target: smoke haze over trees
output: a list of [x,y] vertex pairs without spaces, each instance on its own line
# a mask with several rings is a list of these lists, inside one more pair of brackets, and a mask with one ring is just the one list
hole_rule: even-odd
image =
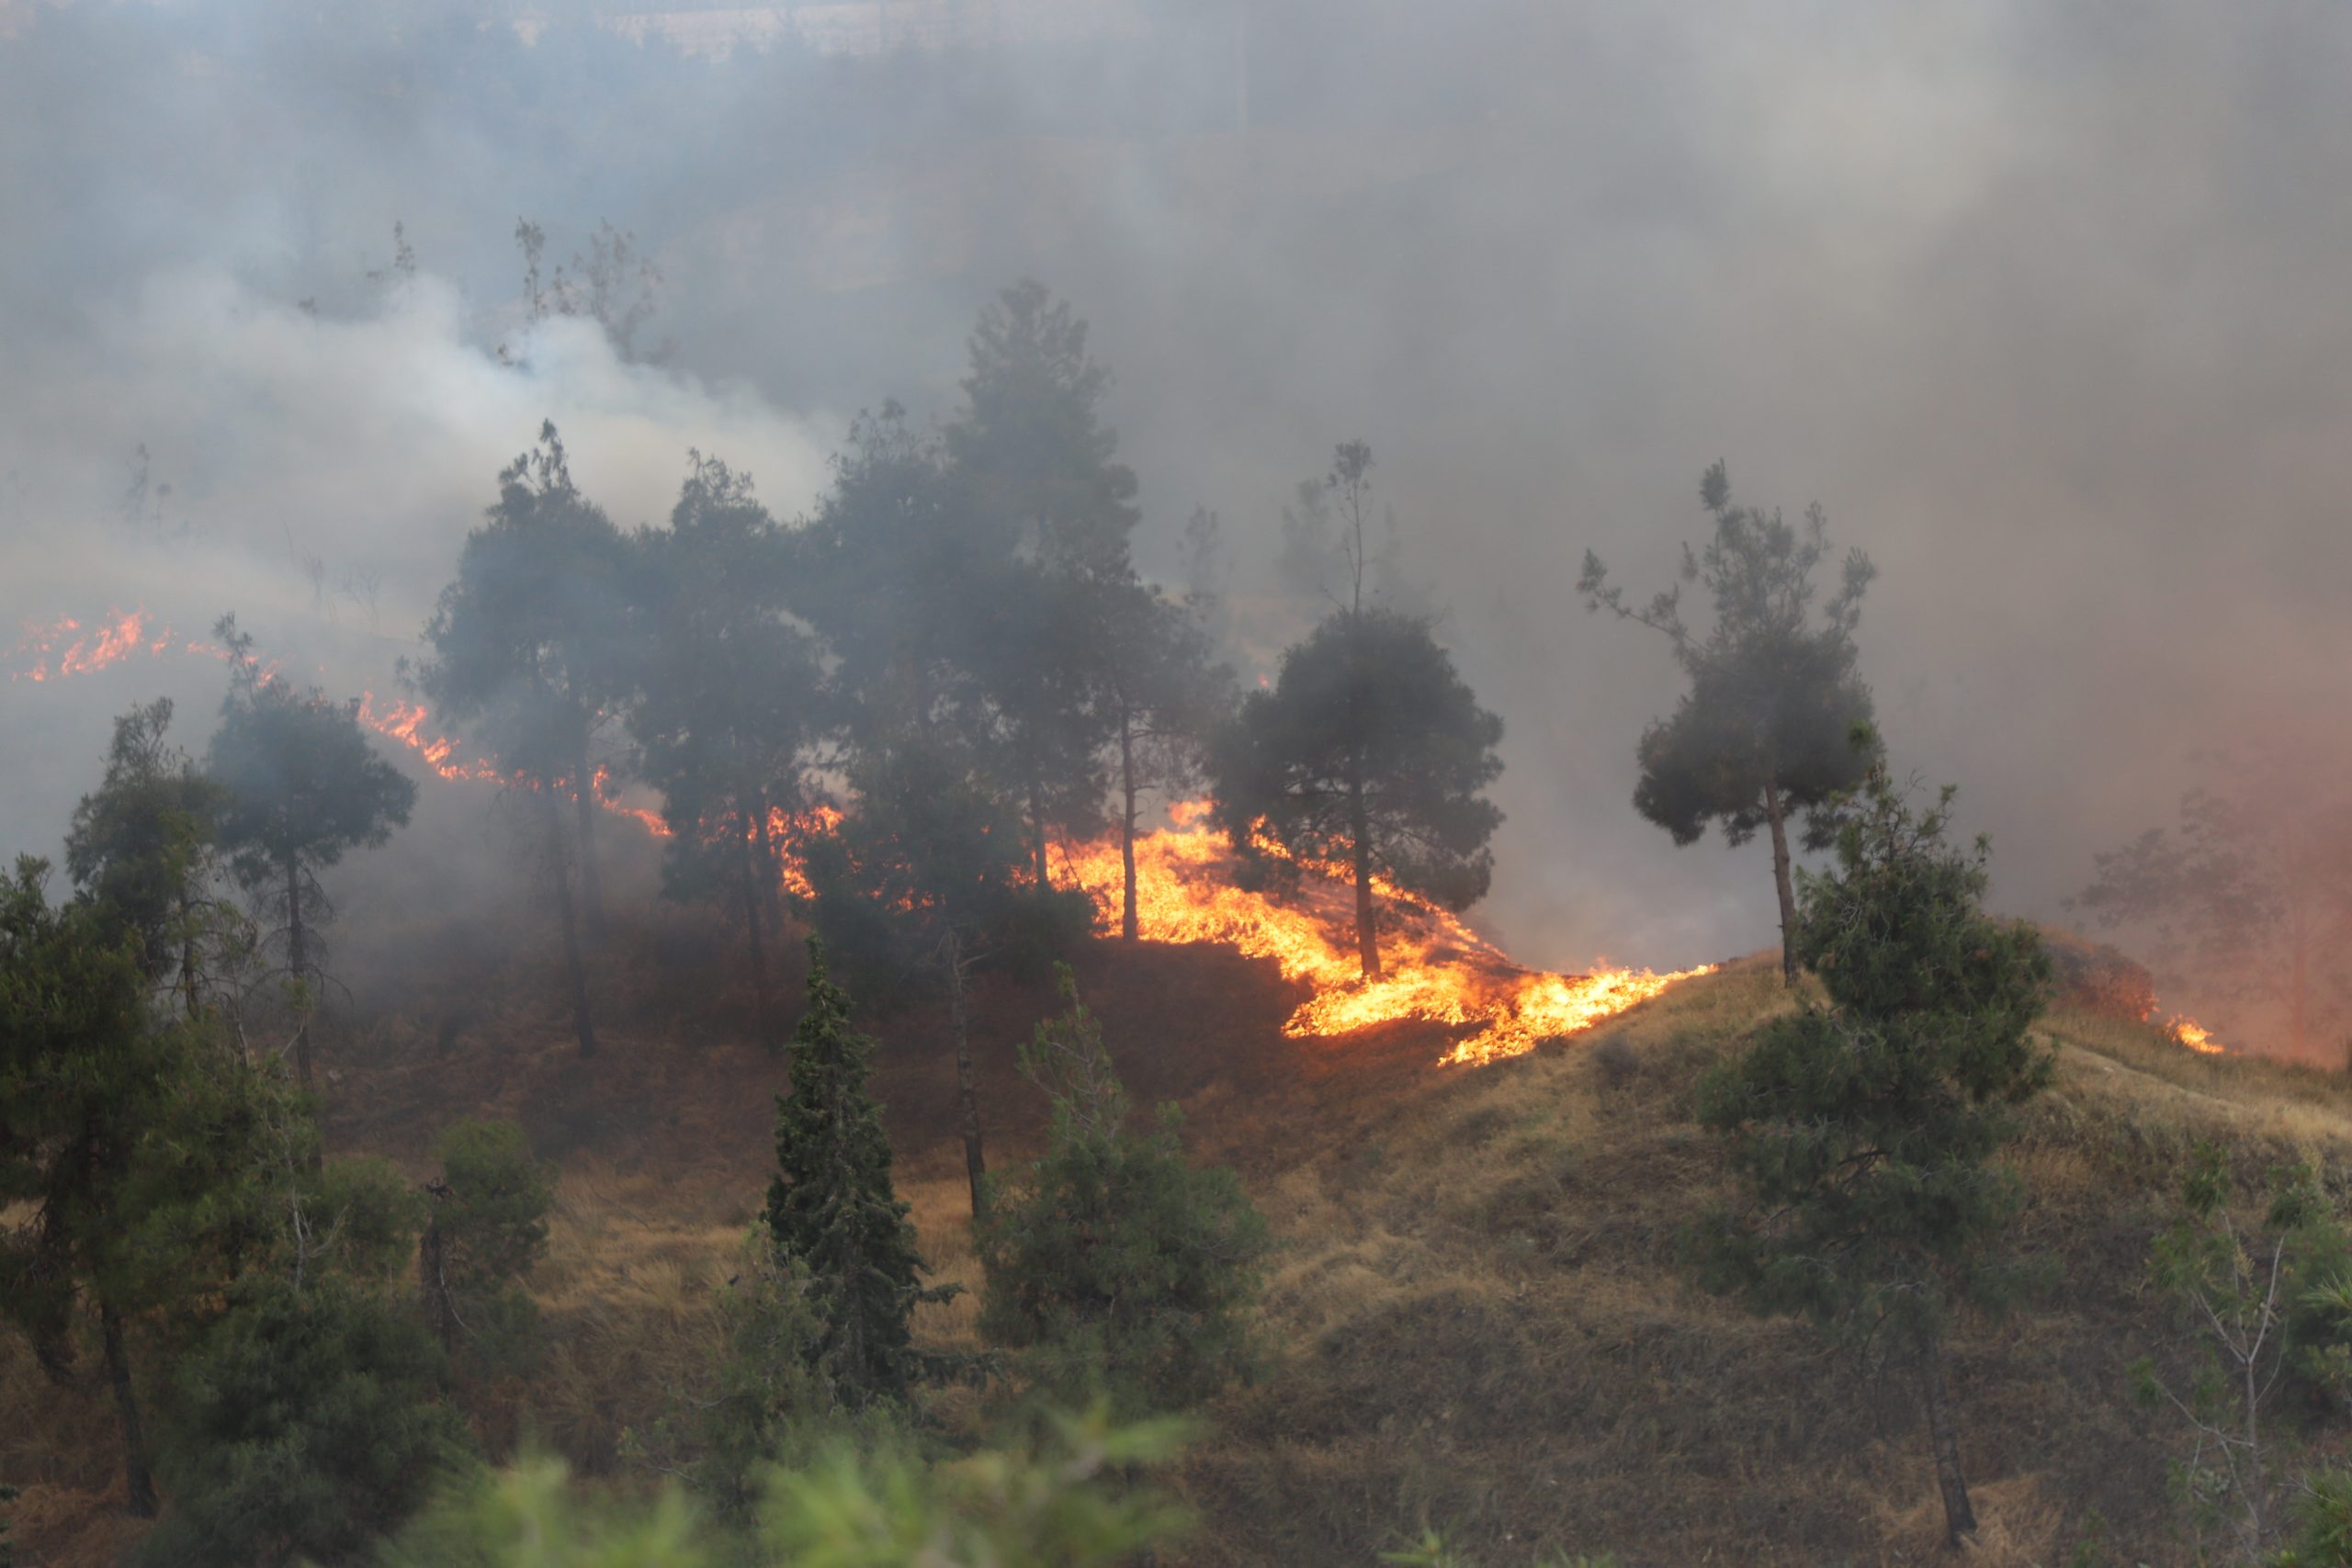
[[[575,454],[579,483],[623,530],[669,515],[691,446],[752,471],[779,520],[814,510],[854,412],[898,397],[919,440],[956,414],[962,335],[1008,279],[1040,277],[1092,324],[1087,352],[1117,370],[1099,411],[1136,482],[1137,562],[1170,581],[1195,506],[1220,518],[1236,669],[1250,683],[1325,606],[1282,587],[1283,510],[1320,452],[1359,432],[1380,451],[1406,572],[1429,579],[1443,637],[1481,701],[1510,718],[1487,919],[1532,962],[1687,961],[1768,942],[1773,897],[1741,855],[1674,850],[1627,815],[1634,736],[1676,695],[1674,670],[1573,612],[1577,557],[1588,543],[1636,584],[1670,570],[1694,462],[1724,454],[1748,494],[1817,497],[1884,571],[1859,640],[1884,729],[1926,774],[1963,780],[1968,816],[2003,843],[1996,907],[2051,914],[2091,876],[2088,853],[2173,815],[2192,750],[2343,702],[2347,555],[2335,469],[2351,411],[2340,288],[2352,17],[2313,8],[1862,6],[1808,12],[1304,0],[1256,7],[1243,86],[1222,6],[977,5],[970,34],[889,51],[850,38],[698,54],[562,6],[526,30],[458,7],[49,4],[0,4],[0,209],[29,241],[1,255],[0,648],[26,624],[142,605],[186,643],[228,604],[302,684],[383,693],[486,502],[486,479],[552,419]],[[159,693],[195,714],[217,698],[219,669],[187,657],[91,698],[19,682],[0,694],[11,744],[0,838],[36,850],[60,839],[115,711]]]

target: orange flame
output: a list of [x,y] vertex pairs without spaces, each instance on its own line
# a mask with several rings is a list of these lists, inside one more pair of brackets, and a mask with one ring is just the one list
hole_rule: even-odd
[[[107,621],[86,630],[81,621],[70,616],[28,625],[11,654],[10,682],[42,682],[101,670],[140,652],[159,657],[169,649],[173,635],[168,626],[154,626],[143,606],[128,613],[109,610]],[[203,644],[189,644],[188,651],[202,651]]]
[[[394,699],[379,705],[372,693],[364,693],[354,708],[355,717],[370,730],[410,750],[429,771],[443,780],[481,782],[528,788],[522,776],[502,772],[494,762],[478,756],[470,761],[459,758],[454,739],[445,736],[429,736],[424,732],[430,712],[423,704],[412,705]],[[616,795],[609,767],[600,765],[591,777],[592,795],[603,808],[638,823],[655,838],[670,837],[670,829],[658,812],[625,803]],[[557,780],[558,786],[569,788],[569,780]]]
[[820,803],[796,813],[778,807],[771,807],[767,825],[781,864],[781,883],[786,893],[797,898],[814,899],[815,892],[802,863],[801,848],[810,837],[831,831],[842,819],[842,812],[829,805]]
[[[1216,942],[1277,961],[1284,978],[1306,982],[1315,992],[1283,1024],[1288,1037],[1325,1038],[1401,1019],[1476,1027],[1441,1059],[1441,1065],[1483,1065],[1530,1052],[1543,1040],[1579,1032],[1712,966],[1666,974],[1603,967],[1589,975],[1566,976],[1525,970],[1450,913],[1383,884],[1382,976],[1363,980],[1346,906],[1349,893],[1326,867],[1307,867],[1298,905],[1282,903],[1234,886],[1232,856],[1222,837],[1205,829],[1204,803],[1186,801],[1170,811],[1182,827],[1139,836],[1136,844],[1138,935],[1160,942]],[[1079,847],[1069,861],[1104,925],[1116,930],[1122,912],[1123,873],[1118,844],[1112,840]]]
[[2225,1054],[2226,1047],[2211,1038],[2210,1031],[2185,1015],[2175,1015],[2166,1025],[2166,1030],[2177,1043],[2189,1050],[2199,1054],[2216,1055]]

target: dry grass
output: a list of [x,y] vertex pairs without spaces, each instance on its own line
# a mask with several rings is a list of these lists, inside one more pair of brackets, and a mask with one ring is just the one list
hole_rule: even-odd
[[[1543,1549],[1616,1550],[1629,1565],[1922,1563],[1939,1558],[1939,1513],[1906,1382],[1829,1355],[1803,1325],[1754,1320],[1690,1289],[1675,1258],[1680,1228],[1730,1190],[1717,1149],[1690,1116],[1699,1075],[1789,1002],[1770,963],[1749,962],[1679,987],[1596,1032],[1485,1070],[1435,1069],[1445,1032],[1406,1024],[1337,1042],[1285,1042],[1277,1027],[1296,998],[1270,969],[1216,951],[1102,948],[1079,971],[1137,1100],[1182,1102],[1196,1156],[1236,1163],[1279,1237],[1265,1296],[1266,1376],[1221,1400],[1179,1480],[1204,1518],[1183,1560],[1204,1565],[1365,1563],[1426,1522],[1444,1525],[1492,1568],[1532,1561]],[[548,1256],[532,1282],[554,1343],[548,1363],[475,1412],[493,1444],[530,1428],[591,1472],[613,1473],[627,1434],[674,1410],[718,1348],[712,1298],[761,1202],[779,1063],[744,1043],[734,988],[692,969],[693,945],[659,931],[603,980],[618,994],[600,1060],[576,1062],[533,953],[456,998],[406,991],[356,1024],[334,1111],[336,1145],[390,1154],[420,1174],[433,1134],[460,1113],[510,1115],[562,1167]],[[2064,1264],[2064,1283],[2003,1325],[1973,1327],[1954,1344],[1954,1386],[1984,1530],[1974,1560],[2012,1568],[2063,1562],[2089,1507],[2107,1517],[2119,1560],[2179,1561],[2161,1491],[2168,1435],[2128,1404],[2124,1366],[2164,1340],[2163,1314],[2141,1287],[2147,1245],[2194,1141],[2221,1139],[2254,1171],[2280,1158],[2319,1158],[2339,1187],[2352,1145],[2352,1086],[2292,1067],[2192,1056],[2145,1028],[2066,1014],[2048,1025],[2060,1072],[2015,1150],[2034,1191],[2016,1240]],[[123,1537],[105,1509],[113,1429],[102,1400],[45,1393],[17,1348],[0,1346],[0,1398],[42,1419],[0,1427],[0,1476],[31,1484],[18,1532],[30,1562],[100,1563]],[[935,1279],[978,1287],[942,1016],[921,1006],[883,1021],[877,1071],[907,1197]],[[1035,1145],[1037,1097],[1013,1072],[1013,1045],[1053,1004],[1045,987],[992,984],[977,994],[975,1043],[990,1167],[1006,1169]],[[924,1344],[976,1348],[976,1292],[920,1314]],[[968,1393],[951,1393],[934,1414],[966,1430],[981,1419]],[[443,1055],[435,1021],[463,1004],[459,1046]]]

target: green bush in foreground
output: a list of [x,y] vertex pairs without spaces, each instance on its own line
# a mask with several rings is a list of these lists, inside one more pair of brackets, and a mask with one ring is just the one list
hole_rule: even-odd
[[382,1531],[394,1527],[468,1461],[463,1423],[436,1395],[443,1363],[438,1347],[414,1317],[363,1286],[332,1273],[304,1285],[260,1275],[239,1286],[226,1312],[177,1370],[165,1414],[157,1469],[172,1505],[144,1546],[147,1562],[283,1564],[306,1558],[330,1563],[349,1560]]
[[[1153,1491],[1124,1483],[1122,1472],[1171,1457],[1181,1431],[1168,1421],[1117,1427],[1099,1411],[1086,1417],[1057,1417],[1049,1441],[1025,1451],[988,1450],[945,1463],[927,1464],[900,1446],[836,1447],[807,1467],[771,1474],[751,1562],[797,1568],[1083,1568],[1129,1560],[1136,1551],[1172,1541],[1188,1526],[1187,1513]],[[570,1485],[561,1461],[539,1457],[450,1495],[413,1524],[381,1554],[382,1568],[703,1568],[715,1562],[745,1561],[742,1544],[717,1538],[676,1487],[635,1505],[582,1500]]]

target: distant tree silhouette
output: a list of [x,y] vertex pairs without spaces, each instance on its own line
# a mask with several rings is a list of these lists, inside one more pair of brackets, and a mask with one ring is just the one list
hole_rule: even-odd
[[[618,529],[573,483],[561,438],[551,423],[543,424],[538,446],[501,470],[499,499],[465,542],[457,578],[445,588],[424,634],[431,653],[413,677],[439,718],[470,734],[536,801],[542,822],[547,862],[571,980],[575,1032],[582,1055],[596,1049],[571,877],[575,868],[589,933],[602,931],[602,902],[594,846],[595,738],[623,705],[637,664],[628,596],[628,547]],[[567,847],[558,796],[572,803],[577,841]]]
[[1038,283],[1025,280],[1004,290],[981,314],[970,339],[964,407],[944,433],[947,453],[980,537],[1008,553],[987,581],[968,584],[978,626],[977,669],[996,725],[995,743],[1029,819],[1032,878],[1040,892],[1050,886],[1049,842],[1053,833],[1083,834],[1097,830],[1106,784],[1100,754],[1109,728],[1091,682],[1102,655],[1097,638],[1130,580],[1129,540],[1138,519],[1136,475],[1116,457],[1116,434],[1100,417],[1110,373],[1088,355],[1086,323]]
[[781,923],[781,865],[771,814],[799,809],[807,795],[803,764],[821,728],[818,645],[786,612],[795,568],[790,541],[753,497],[749,478],[697,453],[667,530],[640,534],[637,543],[642,561],[638,594],[644,627],[640,694],[628,718],[644,775],[663,795],[670,888],[674,894],[722,894],[741,910],[763,1040],[773,1048],[783,1043],[771,987],[766,933]]
[[1485,895],[1492,874],[1488,840],[1502,815],[1482,792],[1500,773],[1501,719],[1481,707],[1425,621],[1381,609],[1348,608],[1336,612],[1284,655],[1273,687],[1250,694],[1211,756],[1216,818],[1246,861],[1267,866],[1257,834],[1261,829],[1292,855],[1347,866],[1355,893],[1355,925],[1362,971],[1367,978],[1382,974],[1374,878],[1458,910]]
[[977,726],[975,600],[1003,570],[1011,547],[977,527],[942,444],[909,426],[905,409],[893,401],[858,416],[801,544],[807,564],[793,607],[822,637],[830,659],[838,715],[853,751],[888,747],[905,735],[930,737],[945,728],[968,737]]
[[283,916],[288,974],[305,992],[293,1047],[299,1084],[314,1093],[310,1022],[318,972],[315,931],[331,915],[317,876],[352,848],[379,846],[409,819],[417,786],[389,761],[376,754],[350,704],[333,702],[315,690],[301,692],[261,669],[253,655],[250,638],[226,615],[215,629],[232,658],[231,691],[207,753],[206,773],[220,793],[219,840],[241,885]]
[[1794,984],[1797,961],[1789,933],[1796,918],[1786,822],[1793,813],[1815,809],[1861,782],[1872,761],[1849,740],[1872,716],[1871,694],[1856,673],[1854,637],[1862,596],[1876,570],[1859,548],[1846,555],[1838,591],[1816,609],[1814,573],[1828,555],[1826,520],[1815,505],[1802,529],[1758,510],[1733,503],[1724,464],[1709,468],[1700,488],[1715,529],[1702,551],[1683,550],[1681,582],[1703,581],[1713,603],[1713,621],[1702,634],[1681,616],[1680,582],[1640,608],[1629,604],[1598,557],[1588,549],[1579,585],[1589,609],[1608,611],[1666,634],[1690,684],[1673,716],[1651,725],[1640,739],[1635,807],[1683,846],[1698,840],[1710,821],[1719,822],[1728,843],[1744,844],[1760,827],[1769,829],[1782,933],[1784,981]]
[[2309,1060],[2318,1033],[2331,1020],[2328,994],[2342,981],[2352,896],[2346,891],[2352,868],[2352,808],[2330,784],[2330,770],[2288,746],[2211,759],[2214,782],[2184,791],[2173,828],[2148,829],[2126,844],[2094,856],[2095,879],[2073,902],[2102,928],[2128,928],[2150,940],[2157,960],[2221,998],[2283,1007],[2291,1053]]

